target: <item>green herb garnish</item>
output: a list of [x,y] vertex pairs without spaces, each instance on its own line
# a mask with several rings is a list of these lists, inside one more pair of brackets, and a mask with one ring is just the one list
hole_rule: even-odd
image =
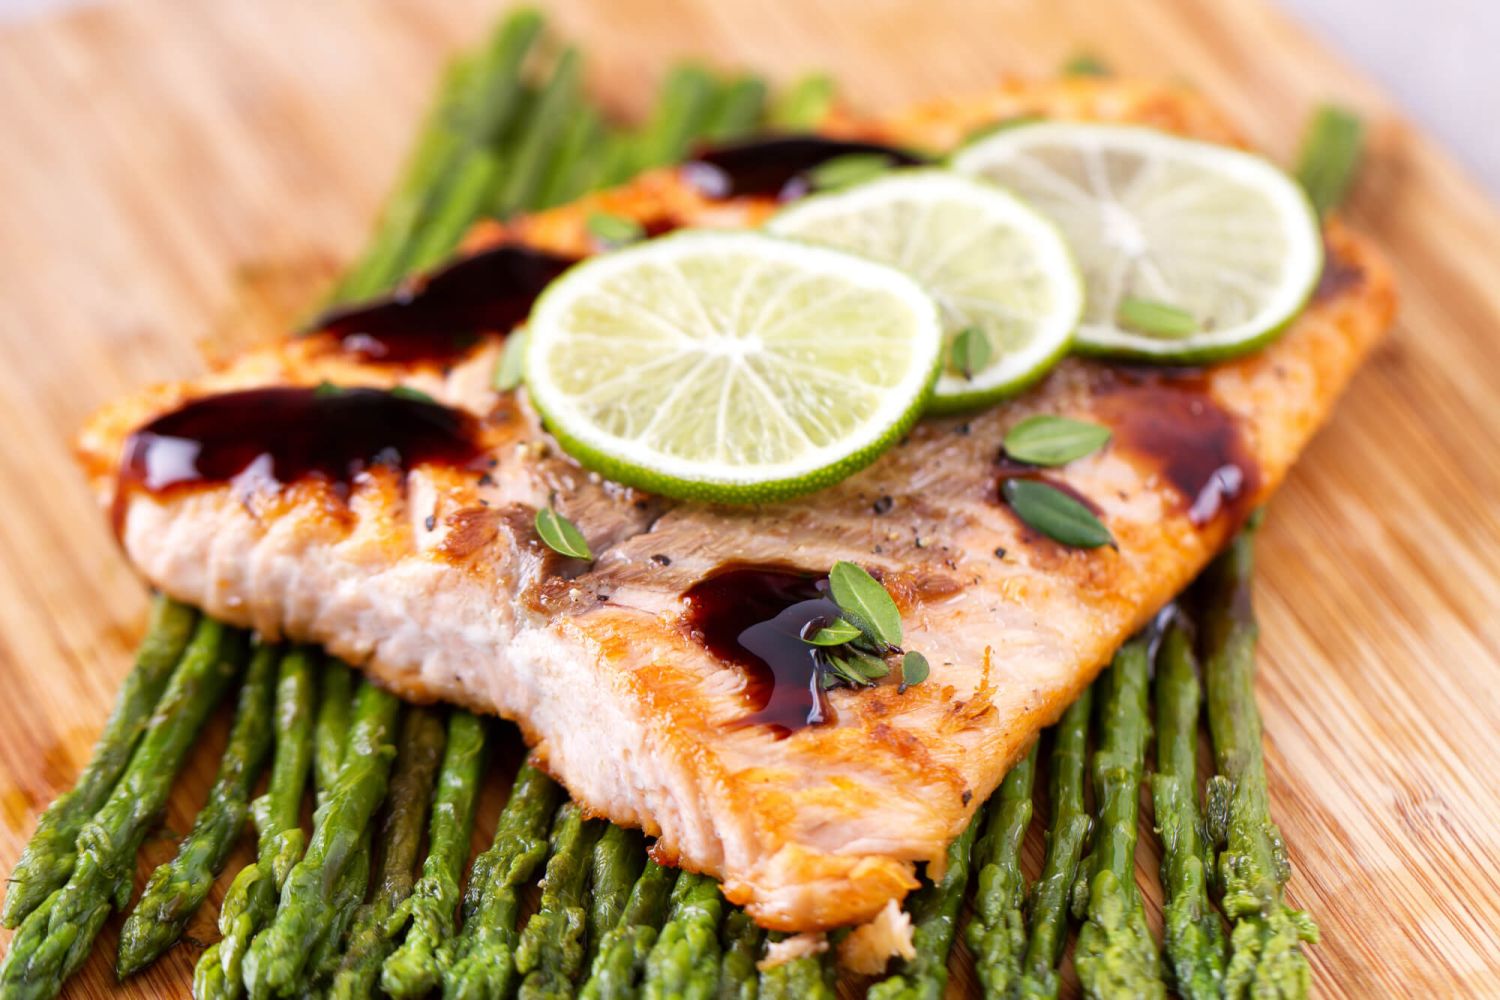
[[849,652],[842,655],[829,653],[823,657],[825,669],[819,685],[826,690],[841,683],[851,687],[864,687],[872,685],[889,674],[891,668],[882,658],[859,652]]
[[951,345],[949,356],[949,368],[969,379],[989,365],[993,354],[993,348],[989,340],[979,328],[970,325],[959,332]]
[[592,559],[592,553],[583,535],[573,523],[550,507],[539,509],[535,518],[535,529],[542,542],[555,551],[565,556],[582,559]]
[[410,386],[402,385],[397,385],[388,390],[391,396],[405,400],[437,405],[437,401],[428,393]]
[[1111,75],[1111,70],[1101,59],[1092,53],[1080,52],[1068,60],[1062,67],[1062,74],[1066,76],[1075,76],[1102,77]]
[[1055,487],[1043,482],[1013,478],[1004,481],[1002,492],[1005,501],[1025,524],[1057,542],[1076,548],[1094,548],[1115,544],[1111,533],[1086,506]]
[[1095,423],[1048,415],[1036,415],[1023,420],[1008,431],[1004,440],[1004,450],[1011,459],[1036,465],[1058,466],[1088,455],[1100,449],[1110,440],[1111,430]]
[[585,225],[588,232],[596,241],[605,247],[612,248],[628,245],[644,238],[646,234],[642,225],[633,219],[623,216],[600,212],[589,214]]
[[840,646],[851,642],[860,638],[863,634],[859,627],[850,622],[843,619],[835,619],[834,621],[820,628],[804,641],[816,646]]
[[314,398],[325,398],[339,395],[344,391],[343,387],[339,386],[332,382],[327,380],[323,380],[314,388],[313,392]]
[[1119,303],[1116,314],[1116,322],[1121,328],[1149,336],[1167,339],[1185,338],[1199,332],[1200,326],[1191,313],[1177,306],[1145,299],[1127,297]]
[[[901,653],[902,628],[899,611],[890,595],[881,584],[857,564],[843,561],[835,564],[829,575],[830,594],[844,616],[818,628],[812,636],[804,636],[804,641],[819,647],[816,655],[818,686],[825,690],[841,685],[852,687],[868,687],[890,674],[892,667],[885,657]],[[927,677],[927,661],[919,653],[907,652],[902,662],[902,689]]]
[[893,165],[892,157],[881,153],[849,153],[828,160],[808,170],[805,175],[814,191],[836,190],[870,180],[890,170]]
[[508,336],[496,365],[492,383],[496,391],[503,392],[514,390],[521,385],[524,377],[524,360],[527,338],[525,329],[520,329],[513,332]]
[[902,640],[902,625],[899,611],[886,589],[865,570],[853,562],[841,561],[833,566],[829,578],[831,595],[834,601],[849,618],[873,639],[890,647],[899,647]]
[[969,132],[959,144],[959,148],[969,145],[989,136],[1008,129],[1020,126],[1034,124],[1048,120],[1044,116],[1027,114],[1008,117],[979,126]]
[[930,672],[930,666],[924,655],[915,651],[908,651],[902,659],[902,679],[898,692],[903,692],[908,688],[919,684],[926,680]]
[[1350,110],[1325,104],[1317,109],[1307,126],[1299,156],[1296,175],[1320,217],[1325,215],[1341,202],[1357,170],[1363,149],[1364,129],[1361,119]]

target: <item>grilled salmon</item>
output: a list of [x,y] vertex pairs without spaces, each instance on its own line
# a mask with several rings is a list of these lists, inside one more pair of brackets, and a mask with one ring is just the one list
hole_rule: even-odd
[[[935,863],[1010,767],[1135,631],[1185,586],[1278,484],[1394,314],[1395,295],[1388,267],[1368,244],[1335,221],[1326,225],[1326,270],[1311,304],[1282,337],[1258,354],[1201,370],[1173,371],[1069,359],[1019,399],[964,418],[928,420],[865,471],[809,497],[746,509],[674,503],[605,481],[561,454],[520,391],[495,391],[491,377],[512,316],[501,308],[489,333],[429,354],[341,333],[362,325],[331,320],[315,333],[252,351],[193,381],[155,387],[104,408],[81,433],[78,453],[129,557],[153,585],[222,619],[275,636],[320,644],[412,700],[440,699],[515,720],[546,766],[590,812],[653,834],[659,856],[721,879],[725,894],[768,928],[804,932],[864,921],[917,886],[917,865]],[[817,581],[842,559],[876,573],[899,604],[907,643],[933,665],[928,682],[902,691],[893,678],[869,689],[810,690],[808,677],[743,636],[795,605],[819,600]],[[984,123],[1022,115],[1138,123],[1230,145],[1238,136],[1203,100],[1185,89],[1102,79],[1037,84],[1007,83],[991,93],[874,122],[838,117],[825,130],[840,138],[943,151]],[[479,265],[544,280],[561,261],[597,250],[586,220],[597,211],[632,218],[652,233],[681,226],[754,225],[775,207],[771,197],[713,195],[677,168],[660,170],[572,205],[474,230],[465,248]],[[1040,474],[1003,461],[1006,428],[1037,412],[1098,421],[1114,431],[1108,448],[1045,476],[1098,511],[1117,544],[1093,550],[1070,549],[1026,528],[999,499],[1006,477]],[[569,560],[539,542],[533,515],[550,503],[580,527],[596,558]],[[449,292],[461,300],[465,286],[448,271]]]

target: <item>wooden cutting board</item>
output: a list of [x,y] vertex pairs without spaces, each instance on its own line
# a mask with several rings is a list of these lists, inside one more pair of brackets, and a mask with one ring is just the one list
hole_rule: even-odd
[[[1490,760],[1500,740],[1500,233],[1500,215],[1443,153],[1399,118],[1382,95],[1262,2],[1037,0],[792,0],[737,5],[700,0],[571,0],[550,4],[555,28],[587,49],[594,88],[625,112],[640,111],[668,61],[688,53],[786,78],[813,67],[832,71],[857,105],[878,112],[924,97],[982,88],[1002,74],[1046,74],[1079,49],[1096,53],[1122,72],[1190,79],[1221,103],[1268,152],[1286,157],[1311,106],[1329,97],[1361,108],[1375,124],[1374,150],[1349,212],[1394,258],[1404,295],[1400,321],[1271,506],[1262,541],[1258,596],[1265,634],[1259,686],[1273,799],[1296,869],[1290,894],[1319,917],[1325,940],[1309,954],[1323,996],[1493,996],[1500,956],[1500,784]],[[109,707],[144,620],[144,590],[126,565],[68,456],[68,437],[96,404],[148,381],[194,374],[203,348],[221,352],[296,315],[361,244],[445,58],[485,33],[502,5],[478,0],[257,0],[253,4],[139,0],[81,8],[0,31],[0,618],[0,868],[8,872],[43,806],[74,778]],[[184,996],[197,947],[186,944],[123,988],[112,977],[116,917],[69,995]],[[175,792],[168,828],[185,831],[212,776],[220,725]],[[142,873],[174,850],[163,838],[144,851]],[[212,911],[205,906],[189,934],[213,939]],[[960,970],[951,992],[973,992]]]

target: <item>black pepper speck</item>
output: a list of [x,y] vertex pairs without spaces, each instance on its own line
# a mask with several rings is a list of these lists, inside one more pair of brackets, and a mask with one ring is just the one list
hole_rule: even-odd
[[425,520],[425,524],[426,530],[431,531],[435,530],[436,522],[435,515],[429,514]]
[[895,502],[892,497],[888,495],[883,495],[876,500],[872,506],[873,510],[876,515],[883,515],[891,511]]
[[994,549],[994,554],[997,559],[1004,560],[1007,554],[1007,550],[1001,546]]
[[654,554],[650,557],[651,561],[663,567],[671,565],[671,559],[667,555],[658,553],[659,554]]

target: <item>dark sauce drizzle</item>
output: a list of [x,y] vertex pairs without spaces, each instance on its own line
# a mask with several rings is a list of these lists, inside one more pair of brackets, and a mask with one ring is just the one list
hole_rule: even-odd
[[1098,418],[1113,429],[1115,443],[1155,462],[1162,477],[1181,495],[1190,522],[1203,527],[1222,515],[1234,522],[1243,521],[1260,489],[1261,471],[1246,443],[1240,421],[1214,401],[1203,371],[1175,370],[1116,365],[1108,368],[1098,385]]
[[686,592],[688,628],[714,656],[743,668],[747,677],[746,692],[751,712],[736,722],[736,726],[767,725],[780,739],[805,727],[833,720],[833,710],[819,684],[815,648],[802,640],[803,634],[838,617],[839,607],[823,593],[826,584],[809,575],[782,568],[749,566],[730,569],[698,582]]
[[765,136],[701,150],[681,168],[682,177],[706,196],[717,199],[758,196],[787,201],[806,195],[812,189],[806,174],[831,159],[851,154],[874,154],[888,157],[894,165],[909,166],[927,162],[913,153],[875,142],[834,139],[811,134]]
[[376,389],[328,389],[276,387],[235,392],[196,399],[138,429],[127,439],[116,491],[114,517],[118,534],[128,496],[134,489],[160,495],[177,490],[244,479],[281,485],[309,478],[328,482],[340,498],[346,498],[354,481],[371,467],[406,468],[418,464],[471,465],[481,458],[476,421],[470,415],[429,401]]
[[517,245],[504,245],[472,255],[403,286],[387,297],[326,312],[312,323],[308,332],[327,333],[338,339],[344,351],[367,361],[398,363],[451,360],[465,354],[483,332],[507,334],[527,317],[540,291],[577,260]]

